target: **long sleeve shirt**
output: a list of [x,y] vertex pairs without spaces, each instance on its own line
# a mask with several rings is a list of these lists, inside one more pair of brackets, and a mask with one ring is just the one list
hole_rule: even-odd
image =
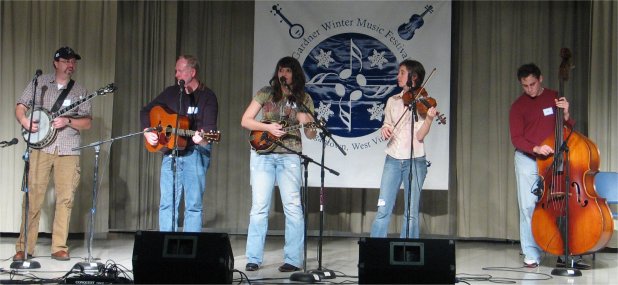
[[[543,141],[553,133],[555,129],[556,117],[558,111],[554,100],[558,98],[556,91],[545,88],[540,95],[533,98],[525,94],[520,95],[512,105],[510,110],[509,121],[511,141],[515,148],[533,157],[535,156],[533,148],[542,144]],[[565,122],[568,126],[572,127],[576,122],[570,117],[569,120]]]

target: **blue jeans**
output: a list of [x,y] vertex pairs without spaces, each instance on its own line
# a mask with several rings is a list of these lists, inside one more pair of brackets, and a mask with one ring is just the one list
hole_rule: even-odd
[[[405,208],[400,237],[405,239],[407,230],[409,238],[419,238],[420,234],[419,221],[419,204],[421,191],[427,172],[426,157],[413,158],[412,177],[412,191],[409,191],[410,187],[409,173],[410,169],[410,159],[395,159],[387,154],[385,161],[381,182],[377,213],[371,229],[370,237],[387,237],[387,233],[396,198],[402,182],[404,186]],[[411,205],[408,205],[408,193],[411,192]]]
[[268,219],[275,183],[277,182],[279,189],[285,217],[285,231],[284,262],[297,267],[302,267],[304,236],[304,219],[301,201],[301,165],[300,158],[294,154],[269,154],[261,155],[252,150],[250,162],[252,193],[252,204],[248,232],[246,250],[247,263],[262,264],[265,239],[268,228]]
[[[202,202],[206,184],[206,173],[209,167],[211,147],[210,143],[206,147],[198,146],[193,146],[189,147],[185,150],[185,154],[176,158],[176,187],[175,206],[173,206],[173,182],[172,159],[170,155],[165,155],[162,160],[160,180],[160,189],[159,226],[160,231],[178,231],[178,209],[184,192],[185,211],[184,214],[184,232],[201,232],[202,228]],[[174,209],[175,217],[174,226],[172,229],[172,212]]]
[[541,254],[541,250],[536,243],[532,234],[531,221],[537,200],[537,196],[531,192],[537,186],[535,185],[539,178],[536,160],[531,158],[520,151],[515,151],[514,158],[519,210],[520,214],[520,238],[521,248],[526,261],[535,261],[540,264]]

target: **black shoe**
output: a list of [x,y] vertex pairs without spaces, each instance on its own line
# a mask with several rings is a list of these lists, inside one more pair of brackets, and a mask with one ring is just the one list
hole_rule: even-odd
[[[580,258],[574,261],[573,268],[581,270],[587,270],[591,268],[591,266],[583,262],[581,258]],[[565,263],[563,259],[560,257],[559,256],[556,263],[556,267],[565,267]]]
[[301,269],[299,268],[287,263],[285,263],[277,269],[281,272],[291,272],[298,271]]
[[259,269],[259,265],[254,263],[247,263],[245,268],[247,272],[248,271],[257,271]]

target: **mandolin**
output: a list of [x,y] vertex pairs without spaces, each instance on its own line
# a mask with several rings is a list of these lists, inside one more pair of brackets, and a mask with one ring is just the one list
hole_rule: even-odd
[[[253,130],[250,134],[249,142],[251,146],[257,153],[261,154],[271,152],[276,146],[275,142],[280,140],[287,135],[284,135],[278,138],[267,131],[261,131]],[[300,124],[291,126],[287,126],[287,124],[284,120],[279,122],[275,122],[283,126],[283,131],[287,133],[302,128],[317,128],[318,124],[314,122],[304,124]],[[274,121],[262,121],[262,123],[270,124]]]

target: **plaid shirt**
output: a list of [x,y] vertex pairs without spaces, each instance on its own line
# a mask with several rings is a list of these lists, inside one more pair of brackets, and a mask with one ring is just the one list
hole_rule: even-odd
[[[40,150],[49,154],[68,155],[80,155],[80,150],[74,151],[70,149],[80,146],[81,139],[79,131],[69,126],[64,127],[64,128],[57,130],[57,138],[50,144]],[[35,110],[41,108],[50,111],[60,94],[66,87],[65,85],[59,90],[54,74],[44,74],[39,77],[36,93]],[[60,109],[88,95],[86,89],[77,83],[75,83],[65,99]],[[91,116],[91,104],[88,100],[67,113],[63,114],[63,117],[71,117],[78,118]],[[28,108],[32,105],[33,93],[33,82],[30,82],[17,102],[17,104],[22,104]]]

